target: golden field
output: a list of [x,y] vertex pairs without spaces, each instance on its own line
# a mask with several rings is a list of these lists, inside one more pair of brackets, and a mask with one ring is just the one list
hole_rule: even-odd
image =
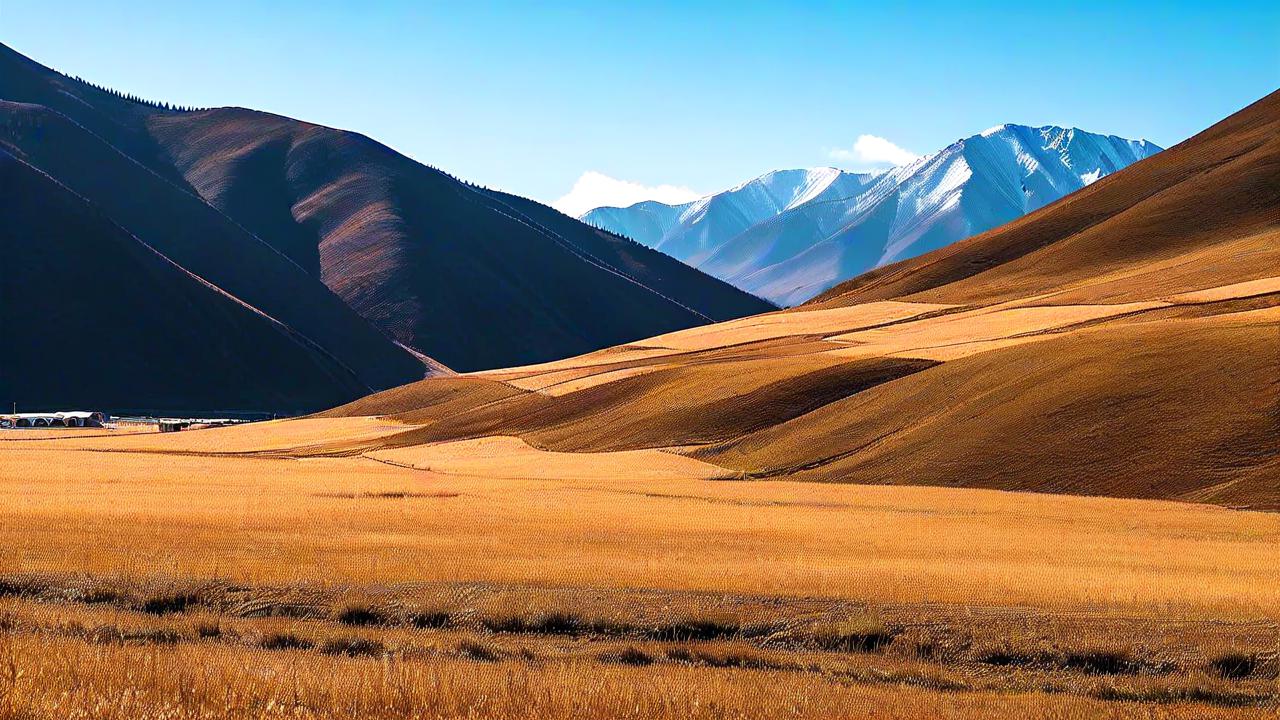
[[[0,628],[0,710],[12,717],[1018,717],[1245,717],[1274,712],[1279,694],[1271,658],[1280,646],[1280,590],[1272,580],[1280,552],[1280,515],[1180,503],[950,489],[735,481],[715,466],[660,451],[548,453],[508,440],[470,441],[337,457],[313,456],[318,444],[404,432],[405,426],[371,418],[297,420],[169,434],[37,437],[15,431],[0,442]],[[1222,658],[1254,661],[1247,678],[1223,677]]]
[[[1083,604],[1165,613],[1280,618],[1280,587],[1270,581],[1280,553],[1280,515],[1174,503],[935,488],[901,488],[786,482],[711,482],[724,471],[705,463],[655,450],[597,454],[537,453],[482,455],[471,441],[372,453],[370,457],[263,457],[261,449],[279,450],[281,442],[368,435],[370,428],[390,427],[373,419],[312,419],[160,435],[0,443],[3,465],[0,540],[7,549],[0,571],[217,577],[254,583],[464,581],[616,586],[853,598],[876,602],[947,602],[1071,607]],[[202,455],[211,446],[245,449],[240,457]],[[377,461],[383,458],[430,468],[418,471]],[[518,477],[550,466],[555,478]]]

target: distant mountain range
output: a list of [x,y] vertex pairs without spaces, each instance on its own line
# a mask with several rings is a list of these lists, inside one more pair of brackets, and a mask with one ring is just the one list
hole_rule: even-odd
[[601,207],[580,216],[588,224],[632,238],[747,291],[784,306],[800,304],[840,282],[877,267],[919,255],[998,226],[1051,203],[1162,149],[1149,142],[1095,134],[1073,128],[1002,125],[965,139],[907,165],[880,172],[854,173],[831,168],[773,171],[723,192],[681,206],[644,201],[626,208]]
[[364,136],[239,107],[183,111],[100,88],[52,70],[0,45],[0,271],[0,402],[35,410],[60,408],[301,412],[317,409],[430,375],[546,361],[681,328],[772,310],[773,306],[635,242],[598,230],[533,201],[477,187],[407,158]]

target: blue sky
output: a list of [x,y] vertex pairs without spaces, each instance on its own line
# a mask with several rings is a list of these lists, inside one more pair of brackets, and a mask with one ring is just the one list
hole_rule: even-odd
[[552,202],[584,182],[577,200],[652,195],[667,197],[720,190],[771,169],[828,165],[861,168],[939,149],[952,141],[1004,122],[1071,125],[1169,146],[1280,86],[1280,3],[1134,2],[1068,6],[1062,3],[914,3],[909,10],[890,3],[753,2],[295,2],[174,3],[170,0],[1,1],[0,41],[62,71],[146,97],[185,104],[247,106],[365,133],[415,158],[476,182]]

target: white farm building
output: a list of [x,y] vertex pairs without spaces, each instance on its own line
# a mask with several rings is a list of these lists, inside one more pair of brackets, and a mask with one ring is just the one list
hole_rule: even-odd
[[56,412],[32,413],[21,413],[0,415],[0,427],[19,428],[48,427],[101,427],[107,420],[107,416],[104,412],[90,411],[60,411]]

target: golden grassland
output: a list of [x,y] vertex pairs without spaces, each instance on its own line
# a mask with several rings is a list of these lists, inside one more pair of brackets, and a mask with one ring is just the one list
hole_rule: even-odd
[[[547,453],[502,439],[315,457],[324,443],[406,430],[383,420],[325,418],[159,435],[91,437],[66,431],[57,438],[0,444],[0,713],[16,718],[111,717],[709,717],[1252,717],[1276,712],[1280,590],[1273,581],[1280,545],[1280,515],[1179,503],[961,490],[719,480],[716,467],[656,450],[600,454]],[[666,473],[653,471],[663,456],[674,462]]]
[[[785,482],[712,482],[696,478],[654,478],[646,453],[606,453],[612,476],[603,478],[591,466],[594,454],[558,454],[556,479],[519,478],[500,453],[486,472],[481,455],[447,445],[418,449],[416,463],[439,470],[412,470],[361,457],[273,457],[103,451],[95,438],[91,450],[73,449],[80,441],[5,443],[0,487],[2,572],[80,570],[93,573],[158,574],[277,583],[319,579],[355,583],[478,580],[859,598],[876,602],[943,602],[1071,607],[1085,605],[1214,617],[1280,617],[1280,587],[1271,581],[1280,551],[1280,516],[1186,504],[933,488],[895,488]],[[252,434],[305,436],[309,422],[335,427],[346,421],[324,419],[150,437],[203,449],[215,433],[231,439]],[[121,438],[126,448],[149,437]],[[583,468],[577,478],[570,461],[576,457]]]

